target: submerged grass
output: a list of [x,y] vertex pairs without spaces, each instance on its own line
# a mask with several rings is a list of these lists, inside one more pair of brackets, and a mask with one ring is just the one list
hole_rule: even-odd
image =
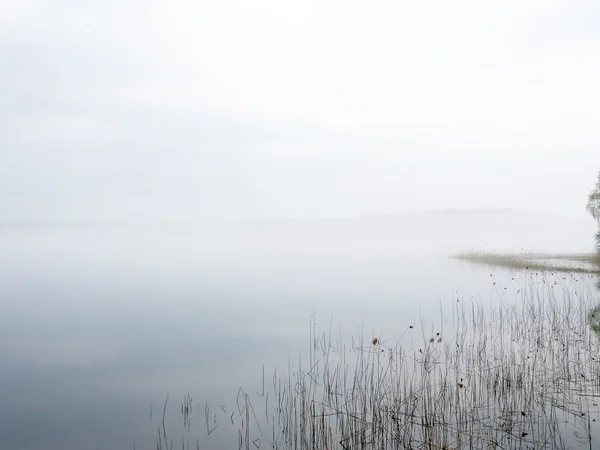
[[453,317],[454,336],[426,335],[418,349],[406,343],[408,328],[402,337],[392,343],[379,336],[353,340],[348,344],[313,325],[310,358],[305,366],[301,359],[293,370],[290,362],[286,375],[273,377],[270,400],[263,397],[265,414],[257,414],[247,394],[243,393],[245,417],[238,444],[240,448],[307,449],[437,449],[598,448],[600,412],[600,348],[595,328],[589,322],[598,312],[598,295],[588,283],[589,276],[560,276],[553,279],[541,274],[537,279],[528,279],[519,293],[519,303],[504,302],[491,309],[475,301],[456,300]]

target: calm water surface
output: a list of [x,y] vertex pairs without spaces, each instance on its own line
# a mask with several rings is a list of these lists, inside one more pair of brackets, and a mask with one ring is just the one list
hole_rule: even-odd
[[[394,336],[413,323],[421,334],[435,326],[442,330],[449,320],[439,315],[457,296],[491,298],[497,287],[490,282],[490,269],[470,266],[447,257],[456,251],[475,248],[517,251],[589,251],[592,247],[593,223],[541,215],[500,213],[483,215],[407,216],[356,219],[349,221],[239,223],[168,226],[0,225],[0,449],[129,449],[156,448],[156,436],[167,392],[166,429],[176,448],[184,440],[199,441],[201,448],[236,448],[237,426],[225,426],[236,406],[237,389],[261,390],[264,366],[268,378],[276,367],[287,367],[288,359],[307,349],[311,316],[324,328],[331,326],[345,333]],[[189,432],[184,428],[180,405],[188,391],[196,411]],[[223,422],[207,437],[204,410],[207,403]],[[507,279],[498,270],[493,279]]]

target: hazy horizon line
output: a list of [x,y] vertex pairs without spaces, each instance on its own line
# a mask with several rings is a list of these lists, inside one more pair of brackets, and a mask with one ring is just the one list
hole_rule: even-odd
[[344,216],[296,217],[275,216],[271,217],[203,217],[182,219],[178,218],[152,219],[132,219],[128,220],[116,219],[97,220],[89,219],[0,219],[0,225],[149,225],[153,224],[160,225],[179,224],[220,223],[275,222],[307,222],[353,220],[360,219],[394,217],[394,216],[439,214],[448,215],[471,214],[508,213],[527,213],[548,214],[550,213],[531,209],[482,207],[483,208],[437,208],[417,210],[409,210],[393,212],[371,213],[366,213]]

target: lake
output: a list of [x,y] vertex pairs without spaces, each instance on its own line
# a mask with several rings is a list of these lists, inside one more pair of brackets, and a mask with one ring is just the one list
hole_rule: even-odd
[[[255,392],[263,388],[264,378],[270,383],[275,368],[285,368],[308,348],[312,322],[345,335],[396,336],[414,325],[416,346],[424,336],[450,328],[452,305],[458,297],[492,302],[504,294],[508,302],[521,280],[509,271],[472,265],[449,258],[457,251],[474,249],[520,252],[590,252],[593,248],[594,223],[583,214],[574,218],[524,212],[406,214],[308,221],[282,220],[159,225],[143,224],[0,224],[0,449],[154,449],[166,399],[165,428],[175,447],[227,449],[238,447],[238,389]],[[189,430],[181,407],[187,402],[194,408]]]

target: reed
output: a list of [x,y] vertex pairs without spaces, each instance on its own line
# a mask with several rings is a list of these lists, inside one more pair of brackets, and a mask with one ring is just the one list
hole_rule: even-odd
[[[425,326],[406,326],[397,337],[357,335],[346,338],[330,330],[321,329],[315,319],[311,320],[309,346],[304,353],[288,360],[286,367],[275,370],[271,377],[262,372],[262,386],[248,392],[240,387],[234,412],[223,406],[222,423],[218,423],[217,410],[205,405],[206,439],[217,439],[214,432],[218,427],[234,429],[239,449],[323,450],[338,449],[533,449],[600,448],[600,293],[594,288],[595,277],[588,273],[530,272],[517,280],[514,295],[509,300],[507,291],[494,282],[498,295],[491,304],[476,297],[467,301],[457,295],[445,312],[444,334],[424,332]],[[195,407],[188,392],[182,403],[183,426],[188,430]],[[165,402],[156,448],[168,449],[173,447],[164,427]],[[199,440],[182,437],[181,449],[201,448]],[[232,449],[236,446],[234,434],[230,432]]]
[[[289,362],[286,375],[272,377],[271,394],[275,404],[265,406],[262,420],[254,413],[247,394],[243,393],[247,417],[239,443],[240,448],[311,449],[433,449],[496,448],[501,449],[598,447],[600,382],[598,327],[590,326],[598,313],[598,295],[583,275],[554,276],[542,275],[526,280],[516,303],[503,302],[491,309],[478,301],[456,300],[453,311],[453,336],[425,336],[419,349],[406,346],[407,334],[414,332],[408,327],[400,338],[392,342],[381,336],[353,339],[348,343],[313,324],[310,358],[306,365],[300,358],[293,370]],[[261,428],[268,423],[272,426],[268,433]]]

